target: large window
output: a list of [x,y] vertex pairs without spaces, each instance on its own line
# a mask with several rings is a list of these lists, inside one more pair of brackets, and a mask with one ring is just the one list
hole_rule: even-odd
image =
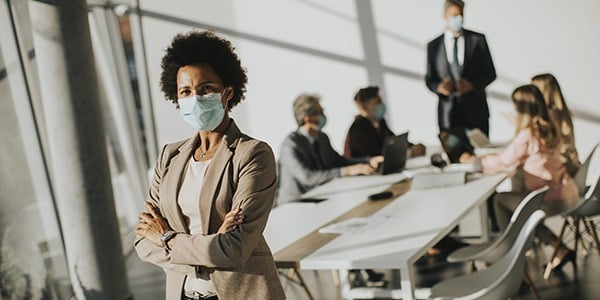
[[[32,29],[30,23],[28,1],[0,1],[0,227],[0,299],[69,299],[72,295],[67,264],[52,187],[52,163],[49,159],[47,134],[45,128],[43,94],[39,87],[39,78],[36,65],[36,52],[44,49],[34,49]],[[130,38],[123,41],[120,34],[128,28],[128,16],[119,17],[111,7],[90,6],[89,17],[90,28],[100,88],[106,138],[104,144],[108,150],[114,198],[125,252],[132,249],[133,229],[147,191],[147,180],[148,160],[155,160],[155,149],[148,150],[146,144],[147,136],[144,132],[144,121],[135,75]]]
[[0,266],[0,299],[67,299],[72,294],[57,216],[54,209],[53,198],[46,165],[43,156],[41,136],[37,129],[35,115],[33,111],[33,99],[37,94],[31,90],[35,84],[27,81],[27,73],[35,70],[29,68],[35,59],[30,39],[17,39],[17,31],[13,23],[21,21],[20,17],[27,17],[27,8],[23,9],[23,1],[17,6],[10,7],[3,1],[0,5],[0,91],[1,98],[0,105],[0,189]]

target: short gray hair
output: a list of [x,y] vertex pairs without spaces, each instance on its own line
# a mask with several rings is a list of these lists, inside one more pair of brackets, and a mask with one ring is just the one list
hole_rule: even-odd
[[293,103],[293,108],[294,116],[299,127],[300,126],[304,125],[304,117],[307,116],[311,117],[317,115],[317,111],[316,106],[320,101],[320,97],[314,94],[302,93],[297,97]]

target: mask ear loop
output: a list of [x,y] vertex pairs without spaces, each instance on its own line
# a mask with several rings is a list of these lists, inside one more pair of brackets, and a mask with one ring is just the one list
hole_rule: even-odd
[[229,97],[230,93],[231,93],[229,88],[231,87],[227,87],[223,90],[226,92],[223,93],[223,97],[225,97],[226,101],[226,109],[228,108],[228,104],[230,100]]

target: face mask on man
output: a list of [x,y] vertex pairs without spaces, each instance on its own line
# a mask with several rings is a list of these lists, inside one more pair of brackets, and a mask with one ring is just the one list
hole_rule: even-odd
[[456,15],[458,16],[453,16],[448,18],[448,26],[450,30],[454,32],[458,32],[462,30],[463,23],[463,19],[462,15]]
[[211,131],[218,127],[224,117],[225,112],[221,100],[221,93],[213,93],[200,96],[201,95],[192,96],[180,99],[179,100],[180,114],[182,117],[189,125],[198,130],[205,131]]
[[322,130],[323,128],[326,124],[327,123],[327,119],[325,115],[323,115],[325,114],[321,115],[319,121],[318,125],[317,125],[319,130]]
[[379,103],[376,107],[375,109],[374,116],[375,119],[380,120],[383,118],[386,111],[386,107],[384,103]]

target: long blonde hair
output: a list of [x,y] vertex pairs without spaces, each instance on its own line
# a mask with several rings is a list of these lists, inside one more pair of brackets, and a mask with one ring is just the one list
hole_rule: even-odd
[[550,111],[551,117],[555,118],[556,125],[561,135],[566,135],[571,134],[573,130],[572,114],[566,103],[559,84],[556,78],[551,74],[545,73],[534,76],[531,81],[533,85],[537,86],[543,95],[545,103]]
[[535,85],[529,84],[518,87],[514,90],[512,94],[513,103],[518,114],[517,116],[516,129],[517,133],[524,129],[529,129],[535,137],[539,139],[542,145],[552,148],[557,147],[560,141],[557,129],[551,119],[542,94]]

